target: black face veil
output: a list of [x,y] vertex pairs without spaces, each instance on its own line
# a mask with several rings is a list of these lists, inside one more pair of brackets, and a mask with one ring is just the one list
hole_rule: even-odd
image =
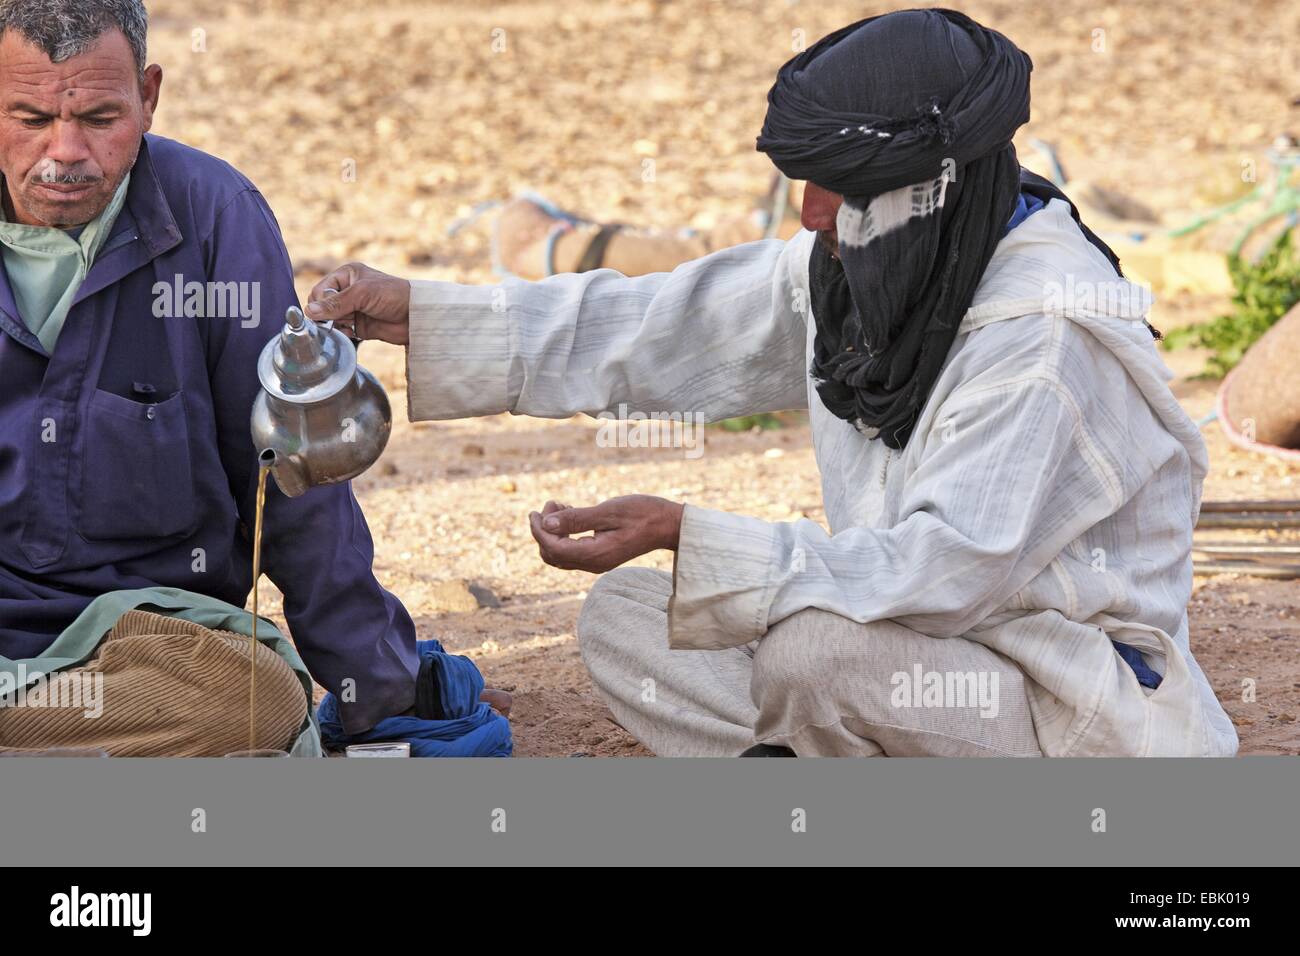
[[[788,177],[806,180],[845,196],[837,219],[839,259],[817,243],[810,261],[811,304],[817,328],[811,372],[826,408],[894,448],[904,447],[937,378],[981,278],[1015,208],[1021,188],[1021,172],[1011,140],[1015,130],[1029,119],[1030,58],[1007,38],[952,10],[904,11],[866,19],[827,36],[783,66],[769,94],[769,109],[757,144]],[[1049,194],[1065,198],[1041,178],[1030,177]]]

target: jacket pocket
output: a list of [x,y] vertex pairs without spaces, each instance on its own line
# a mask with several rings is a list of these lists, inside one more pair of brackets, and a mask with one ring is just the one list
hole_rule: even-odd
[[141,403],[97,389],[87,409],[83,455],[80,534],[91,540],[168,537],[192,531],[197,518],[183,394],[179,392],[159,403]]

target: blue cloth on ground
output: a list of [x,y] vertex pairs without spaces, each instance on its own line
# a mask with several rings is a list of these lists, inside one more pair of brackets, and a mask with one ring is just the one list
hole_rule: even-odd
[[423,668],[427,665],[436,684],[441,708],[447,719],[425,719],[414,716],[397,716],[384,719],[366,732],[351,735],[344,733],[338,710],[338,699],[330,692],[321,701],[317,713],[323,743],[330,749],[341,749],[349,744],[401,741],[410,743],[412,757],[509,757],[513,751],[510,723],[479,698],[486,684],[475,664],[467,657],[447,654],[438,640],[417,641],[417,652]]

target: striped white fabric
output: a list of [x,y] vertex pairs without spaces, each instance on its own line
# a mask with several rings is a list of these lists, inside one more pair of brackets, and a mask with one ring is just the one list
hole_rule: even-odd
[[900,187],[871,198],[865,206],[859,208],[846,201],[842,203],[837,214],[836,231],[840,244],[852,248],[860,248],[902,227],[913,219],[942,213],[948,180],[945,175],[932,180]]
[[[625,409],[647,413],[694,413],[708,420],[789,408],[809,408],[830,533],[811,520],[781,523],[691,506],[686,507],[669,611],[670,645],[701,650],[745,645],[802,608],[819,608],[858,622],[892,619],[938,639],[962,634],[1010,658],[1025,671],[1039,744],[1047,755],[1231,755],[1237,750],[1236,733],[1188,647],[1186,607],[1191,585],[1190,543],[1208,458],[1200,434],[1166,387],[1170,376],[1141,320],[1150,304],[1146,292],[1119,279],[1073,224],[1067,204],[1053,200],[1000,243],[907,449],[894,453],[825,411],[808,376],[813,328],[806,320],[811,233],[727,249],[664,274],[627,278],[607,270],[484,287],[412,282],[409,409],[413,421],[511,412],[551,418]],[[1155,692],[1142,688],[1109,639],[1138,647],[1165,680]]]

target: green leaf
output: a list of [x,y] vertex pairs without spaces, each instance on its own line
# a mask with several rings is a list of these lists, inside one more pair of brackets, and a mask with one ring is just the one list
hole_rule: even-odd
[[729,432],[743,432],[757,429],[761,431],[783,428],[783,422],[776,414],[770,413],[761,414],[728,419],[716,423],[716,427]]
[[1233,311],[1205,322],[1174,331],[1165,336],[1165,349],[1199,345],[1212,351],[1204,372],[1221,378],[1238,363],[1248,349],[1300,300],[1300,250],[1295,249],[1291,230],[1286,230],[1256,263],[1251,263],[1234,254],[1228,257],[1228,269],[1234,284]]

